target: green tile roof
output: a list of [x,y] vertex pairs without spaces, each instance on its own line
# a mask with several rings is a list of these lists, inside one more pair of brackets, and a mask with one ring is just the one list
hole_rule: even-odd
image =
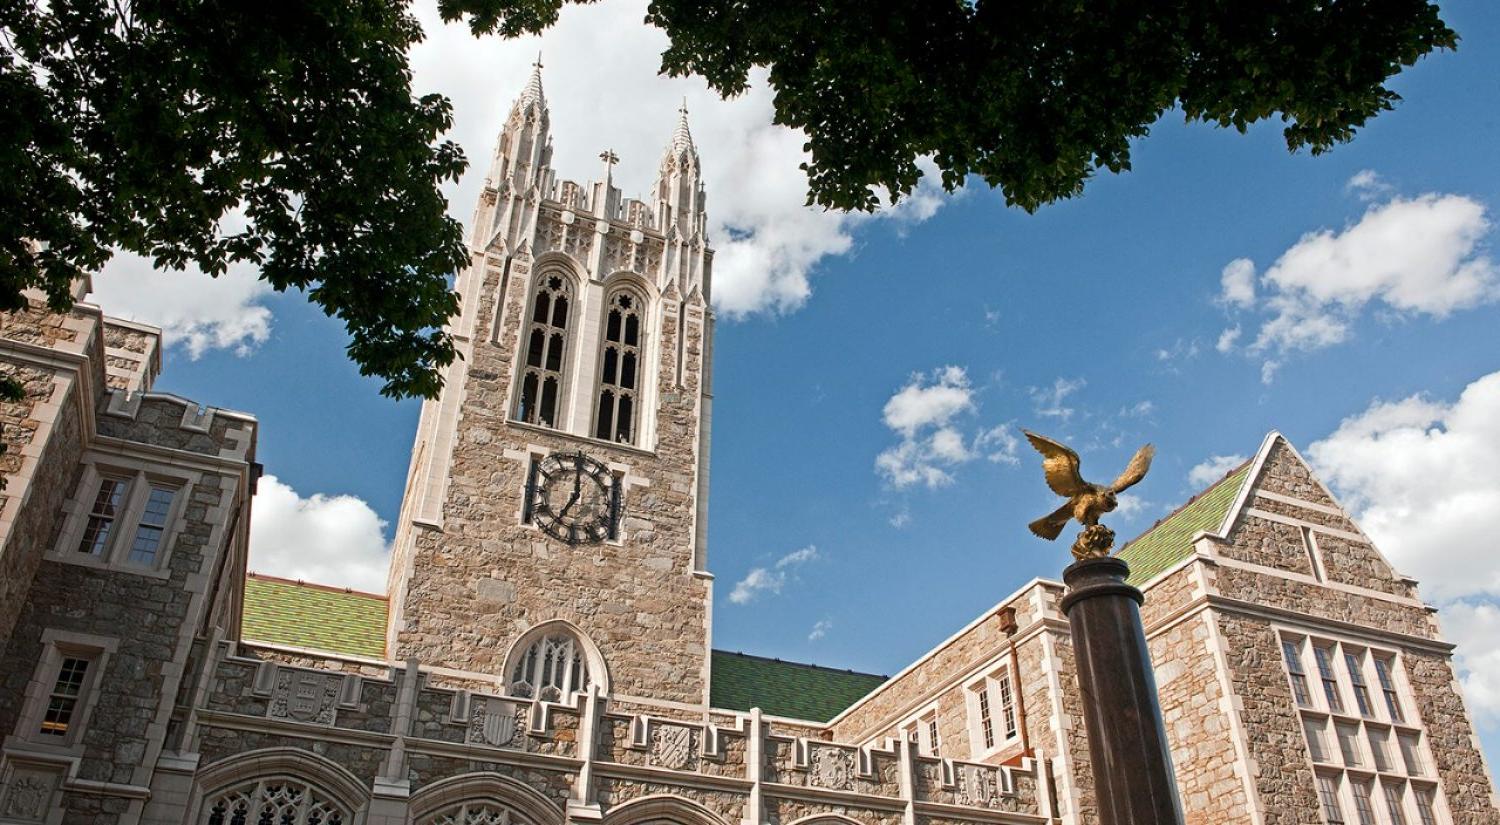
[[1191,540],[1196,533],[1217,529],[1233,504],[1248,474],[1248,461],[1119,550],[1116,555],[1130,565],[1129,583],[1139,586],[1192,554]]
[[246,580],[242,628],[243,639],[344,654],[380,658],[384,656],[387,602],[382,596],[253,575]]
[[712,675],[710,703],[714,708],[743,711],[758,707],[766,714],[818,722],[828,721],[885,682],[887,677],[760,657],[734,652],[714,650],[711,659]]

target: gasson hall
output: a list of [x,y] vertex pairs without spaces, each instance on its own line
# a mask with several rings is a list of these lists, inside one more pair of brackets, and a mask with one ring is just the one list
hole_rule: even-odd
[[[0,326],[0,363],[26,387],[24,401],[3,404],[5,478],[0,527],[0,824],[152,825],[1083,825],[1098,822],[1071,640],[1058,581],[1032,580],[889,678],[713,649],[706,533],[714,325],[706,195],[685,113],[668,138],[650,200],[625,199],[609,179],[582,186],[554,172],[548,108],[535,73],[504,120],[471,224],[471,262],[455,281],[463,312],[451,324],[462,353],[419,418],[385,593],[368,594],[247,574],[250,508],[258,476],[256,418],[151,390],[161,366],[160,332],[84,302],[59,315],[37,300]],[[1500,813],[1446,642],[1415,581],[1394,570],[1284,437],[1270,432],[1251,458],[1121,549],[1147,599],[1142,611],[1183,808],[1191,824],[1498,825]]]

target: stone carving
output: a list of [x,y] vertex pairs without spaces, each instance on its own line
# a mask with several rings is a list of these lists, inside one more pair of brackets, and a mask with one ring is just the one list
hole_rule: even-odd
[[467,738],[467,742],[505,748],[524,748],[524,733],[527,722],[527,709],[522,705],[490,697],[475,697],[472,702]]
[[4,806],[0,810],[5,818],[28,821],[41,821],[45,815],[45,806],[52,792],[52,783],[48,777],[34,774],[19,775],[6,790]]
[[674,725],[658,724],[653,727],[649,753],[654,764],[674,770],[683,770],[688,768],[693,759],[696,742],[695,730],[687,727]]
[[998,789],[994,770],[975,765],[961,765],[955,765],[959,804],[971,806],[992,807],[998,794]]
[[848,789],[855,772],[855,755],[853,751],[842,748],[820,747],[813,750],[810,758],[813,776],[816,785],[832,789]]
[[279,669],[268,710],[269,717],[323,725],[333,725],[340,689],[344,677],[340,674],[330,674]]

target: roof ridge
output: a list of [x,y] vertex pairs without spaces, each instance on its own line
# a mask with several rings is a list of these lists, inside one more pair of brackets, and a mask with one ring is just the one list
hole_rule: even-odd
[[247,570],[247,579],[289,585],[345,595],[353,595],[389,602],[389,596],[350,588],[291,579]]
[[763,656],[736,651],[720,649],[712,649],[712,653],[736,656],[743,658],[817,670],[846,675],[852,675],[889,680],[889,675],[871,673],[844,668],[839,668],[816,664],[792,661],[779,658]]
[[1232,477],[1244,470],[1255,460],[1251,457],[1227,472],[1219,479],[1200,491],[1194,494],[1168,514],[1157,520],[1152,526],[1123,545],[1116,551],[1116,555],[1140,541],[1225,483]]

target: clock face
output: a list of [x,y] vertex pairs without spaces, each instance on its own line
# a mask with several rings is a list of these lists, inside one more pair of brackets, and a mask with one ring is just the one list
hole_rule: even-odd
[[530,516],[536,525],[553,537],[571,544],[598,543],[615,536],[619,510],[619,497],[614,478],[605,465],[579,451],[575,453],[555,453],[534,464],[528,486],[528,504]]

